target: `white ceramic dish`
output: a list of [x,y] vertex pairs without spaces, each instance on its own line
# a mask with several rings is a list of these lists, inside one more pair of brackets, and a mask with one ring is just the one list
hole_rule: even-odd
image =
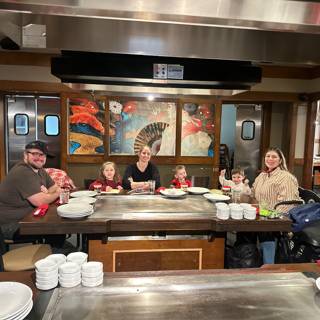
[[83,203],[92,204],[96,202],[97,200],[96,198],[85,196],[81,197],[73,198],[69,199],[69,203],[77,203],[81,202]]
[[186,192],[182,191],[184,190],[178,189],[163,189],[165,190],[160,190],[160,193],[164,196],[170,198],[178,198],[183,196],[186,195]]
[[5,319],[17,316],[25,310],[32,301],[32,290],[27,286],[21,283],[17,282],[0,282],[0,319]]
[[218,194],[206,193],[202,195],[208,200],[214,202],[219,202],[219,201],[221,202],[230,200],[230,197],[229,196]]
[[73,252],[69,254],[68,253],[67,260],[68,262],[81,261],[87,260],[88,256],[88,254],[83,252]]
[[66,262],[66,263],[59,266],[59,275],[66,274],[71,274],[75,273],[80,272],[80,268],[79,264],[78,264],[74,262]]
[[89,282],[82,280],[81,284],[83,285],[81,286],[91,287],[95,287],[101,285],[103,282],[103,276],[100,280],[99,278],[96,282]]
[[99,273],[103,271],[103,263],[101,262],[95,261],[91,261],[82,265],[81,269],[82,273],[86,273],[88,274],[95,273]]
[[57,281],[55,281],[49,284],[43,285],[40,283],[39,284],[36,280],[36,287],[41,290],[50,290],[56,287],[57,287],[58,283],[58,279]]
[[33,305],[33,301],[31,300],[29,304],[20,312],[14,316],[6,318],[5,320],[21,320],[25,318],[30,312],[32,309]]
[[59,281],[61,287],[69,288],[74,287],[80,284],[81,283],[81,279],[74,282],[71,282]]
[[117,194],[121,191],[118,189],[112,189],[109,191],[101,191],[101,194]]
[[186,189],[188,190],[187,191],[193,194],[202,194],[209,193],[210,191],[209,189],[201,187],[190,187]]
[[53,272],[57,270],[58,269],[58,265],[56,261],[55,260],[47,259],[46,258],[44,259],[38,260],[35,264],[36,271],[41,272]]
[[48,256],[47,255],[46,259],[52,260],[56,262],[58,265],[58,266],[66,262],[66,256],[63,254],[52,254]]
[[87,190],[84,190],[80,191],[73,192],[69,195],[72,197],[76,197],[74,198],[81,197],[85,197],[85,196],[89,197],[93,197],[97,195],[97,192],[95,191]]

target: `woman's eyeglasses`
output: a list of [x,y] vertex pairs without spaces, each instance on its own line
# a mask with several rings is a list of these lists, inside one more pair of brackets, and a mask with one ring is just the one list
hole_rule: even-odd
[[35,157],[38,157],[42,158],[46,156],[47,155],[43,153],[35,152],[27,151],[28,154],[30,154]]

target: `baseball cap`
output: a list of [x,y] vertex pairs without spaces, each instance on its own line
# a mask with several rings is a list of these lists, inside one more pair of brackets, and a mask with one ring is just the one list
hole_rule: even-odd
[[49,150],[48,146],[45,142],[38,140],[28,143],[25,147],[25,150],[32,149],[37,149],[41,151],[49,157],[54,157],[54,154],[50,153]]

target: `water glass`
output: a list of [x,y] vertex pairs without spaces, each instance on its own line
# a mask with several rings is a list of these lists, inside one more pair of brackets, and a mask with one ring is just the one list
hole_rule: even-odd
[[61,191],[59,199],[59,203],[62,204],[67,204],[69,201],[70,192],[69,189],[61,189]]
[[148,180],[150,194],[154,194],[155,192],[155,180]]

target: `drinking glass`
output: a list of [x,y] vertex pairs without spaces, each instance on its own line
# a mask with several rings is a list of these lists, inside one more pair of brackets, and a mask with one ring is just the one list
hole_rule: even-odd
[[154,194],[155,192],[155,180],[148,180],[149,186],[150,194]]
[[59,203],[62,204],[67,204],[69,201],[69,197],[70,193],[69,189],[61,189],[61,192],[59,198]]

